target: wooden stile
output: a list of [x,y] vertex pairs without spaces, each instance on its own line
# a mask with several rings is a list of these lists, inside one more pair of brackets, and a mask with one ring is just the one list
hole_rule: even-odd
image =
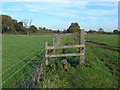
[[[47,67],[48,63],[48,58],[59,57],[73,56],[80,56],[79,65],[80,63],[80,65],[84,63],[85,59],[85,40],[84,42],[85,38],[85,34],[84,29],[81,29],[80,32],[80,42],[79,40],[80,44],[79,42],[80,45],[76,45],[64,46],[58,46],[60,39],[62,35],[57,36],[56,38],[57,40],[56,39],[56,43],[55,45],[55,40],[53,37],[53,46],[48,46],[48,44],[49,43],[45,42],[45,63]],[[54,50],[59,49],[65,49],[66,48],[79,48],[79,53],[75,53],[63,54],[55,54],[56,51]],[[53,50],[54,54],[48,55],[48,50]]]

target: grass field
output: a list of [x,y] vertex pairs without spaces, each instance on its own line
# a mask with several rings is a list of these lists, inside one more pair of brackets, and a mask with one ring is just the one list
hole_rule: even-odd
[[[64,57],[67,59],[68,63],[68,70],[66,70],[63,68],[62,61],[63,58],[58,58],[54,59],[57,61],[51,61],[51,64],[49,64],[49,67],[47,67],[44,75],[42,76],[45,78],[41,78],[40,81],[41,82],[39,86],[38,87],[58,88],[117,88],[118,86],[118,79],[119,75],[118,66],[118,52],[101,48],[95,46],[98,46],[95,44],[90,43],[86,42],[86,47],[85,51],[86,55],[85,63],[79,67],[77,65],[79,62],[79,57]],[[103,35],[86,35],[86,38],[90,40],[93,40],[97,42],[108,44],[112,46],[117,46],[118,43],[117,38],[119,36],[115,35],[109,35],[104,37]],[[75,41],[74,39],[73,41],[73,37],[76,37],[74,36],[68,36],[63,39],[62,40],[61,45],[71,45],[78,44],[77,36]],[[68,53],[78,52],[78,50],[68,49],[66,49],[65,52]],[[106,38],[106,43],[104,40],[103,42],[104,38]]]
[[86,34],[86,39],[91,41],[96,42],[107,45],[107,46],[111,48],[120,49],[120,47],[118,45],[118,35],[106,35],[102,34],[104,35],[95,34],[97,35],[89,34],[87,36]]
[[[98,45],[93,43],[86,42],[85,51],[85,63],[82,65],[78,67],[79,59],[79,57],[64,57],[67,59],[69,68],[66,71],[63,67],[62,60],[64,58],[53,58],[49,63],[48,67],[46,67],[39,81],[40,83],[36,86],[39,88],[46,88],[44,87],[53,88],[102,88],[117,88],[118,86],[118,81],[117,81],[119,76],[118,65],[118,52],[116,51],[111,50],[102,48]],[[23,62],[21,62],[11,70],[3,74],[3,81],[7,79],[10,76],[17,70],[25,64],[38,53],[44,48],[44,42],[46,41],[50,42],[55,35],[32,35],[28,36],[24,35],[6,35],[4,36],[3,37],[3,43],[2,41],[3,47],[3,57],[2,68],[4,72],[7,68],[8,68],[16,63],[36,50],[39,49],[39,50],[28,58]],[[96,42],[105,44],[111,46],[118,46],[118,36],[116,35],[86,35],[86,39]],[[18,74],[12,78],[10,79],[14,81],[8,81],[5,87],[9,87],[11,83],[15,82],[20,76],[21,75],[27,71],[31,73],[38,67],[34,63],[38,61],[39,59],[38,63],[41,59],[41,54],[35,58],[34,59],[24,70],[22,68],[22,72],[18,72]],[[75,35],[71,35],[69,36],[65,36],[61,41],[60,45],[73,45],[78,44],[78,37],[73,36]],[[78,52],[78,49],[65,49],[64,53],[69,53]],[[57,52],[58,54],[62,51],[58,50]],[[34,67],[33,70],[30,71],[31,67]],[[74,41],[73,37],[74,38],[76,39]]]
[[[2,38],[2,72],[3,72],[9,68],[13,65],[15,64],[27,56],[30,56],[24,60],[9,70],[2,74],[2,80],[5,81],[7,79],[16,72],[20,68],[29,61],[42,50],[44,49],[44,42],[47,41],[49,42],[49,45],[52,41],[52,37],[53,38],[56,36],[54,35],[35,35],[37,36],[33,35],[28,36],[26,35],[3,35]],[[19,72],[18,76],[17,76],[15,76],[15,79],[19,78],[22,73],[20,74]],[[37,50],[37,52],[33,53],[35,54],[29,55],[35,51]],[[30,66],[27,65],[25,68],[28,69]],[[11,79],[8,81],[12,81],[10,80],[14,81],[14,79],[13,80]],[[40,57],[36,57],[34,60],[38,58]],[[5,83],[9,83],[11,82],[7,82]],[[10,85],[5,85],[8,86]],[[24,71],[25,73],[25,70]]]

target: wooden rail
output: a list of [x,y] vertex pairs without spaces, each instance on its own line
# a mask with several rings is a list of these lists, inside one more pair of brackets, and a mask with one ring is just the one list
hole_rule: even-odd
[[45,57],[50,57],[48,58],[56,57],[60,57],[73,56],[80,56],[85,54],[83,53],[78,53],[76,54],[62,54],[50,55],[45,55]]
[[60,47],[49,46],[44,49],[48,50],[55,49],[60,49],[71,48],[75,48],[84,47],[86,45],[74,45],[70,46],[58,46]]
[[[58,46],[58,45],[60,41],[60,39],[62,36],[63,35],[57,36],[57,37],[56,45],[54,40],[56,39],[53,39],[53,46],[48,46],[48,44],[49,43],[45,42],[45,57],[46,61],[45,62],[47,67],[48,63],[48,58],[59,57],[73,56],[80,56],[80,59],[79,64],[80,64],[84,63],[85,57],[85,42],[84,41],[85,37],[84,33],[85,35],[84,30],[80,30],[80,42],[79,40],[80,44],[81,45],[77,45],[63,46]],[[58,49],[66,49],[67,48],[79,48],[79,53],[75,53],[63,54],[55,54],[57,48]],[[49,55],[48,52],[48,50],[53,50],[54,54]]]

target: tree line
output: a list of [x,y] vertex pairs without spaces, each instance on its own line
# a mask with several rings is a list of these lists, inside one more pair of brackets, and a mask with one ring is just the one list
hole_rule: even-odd
[[[85,31],[86,33],[91,34],[120,34],[120,31],[116,29],[114,30],[112,31],[114,32],[108,32],[104,31],[104,29],[103,28],[99,28],[98,31],[94,30],[89,29],[91,30],[87,31]],[[71,24],[68,29],[63,31],[63,33],[74,33],[79,31],[80,29],[80,27],[78,23],[76,21],[75,23],[71,23]]]
[[[2,32],[0,33],[5,34],[12,34],[10,33],[15,34],[25,34],[40,33],[74,33],[79,31],[80,29],[80,27],[78,23],[77,22],[73,23],[71,23],[71,24],[68,28],[67,30],[59,31],[61,30],[56,30],[48,29],[44,27],[38,27],[38,28],[34,25],[32,25],[32,20],[25,19],[19,22],[15,19],[12,19],[10,16],[6,15],[0,15],[1,18],[2,16]],[[91,28],[88,32],[87,30],[86,33],[97,34],[119,34],[120,32],[120,31],[116,30],[118,29],[113,30],[113,32],[105,32],[103,28],[99,28],[99,29],[98,31],[94,30],[91,30]]]
[[48,29],[44,27],[39,27],[38,29],[35,25],[31,25],[32,21],[31,19],[29,20],[30,19],[25,19],[19,22],[15,19],[11,19],[13,18],[7,15],[0,15],[1,18],[2,16],[2,32],[0,33],[5,34],[24,34],[39,33],[60,33],[60,31],[59,30],[55,31],[57,30]]
[[88,32],[87,30],[86,33],[95,34],[120,34],[120,31],[116,30],[118,29],[113,30],[113,32],[108,32],[104,31],[104,29],[103,28],[99,28],[98,31],[94,30],[91,30],[91,28]]

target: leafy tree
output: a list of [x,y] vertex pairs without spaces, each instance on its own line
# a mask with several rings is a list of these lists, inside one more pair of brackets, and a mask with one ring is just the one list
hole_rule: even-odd
[[31,33],[36,33],[34,32],[38,31],[37,27],[36,27],[33,25],[31,25],[31,27],[29,29]]
[[93,30],[90,29],[88,32],[89,33],[97,33],[97,31]]
[[59,29],[57,32],[58,33],[60,33]]
[[67,30],[68,33],[74,33],[79,31],[80,29],[80,27],[78,23],[76,21],[75,23],[71,23],[71,24]]
[[114,34],[118,34],[119,32],[116,28],[113,32]]
[[11,17],[7,15],[1,15],[2,17],[2,33],[15,33],[15,26],[14,28],[13,22]]
[[19,23],[22,27],[23,26],[23,22],[19,22],[18,25]]
[[43,30],[46,30],[45,26],[44,28],[43,26]]
[[22,33],[26,33],[27,31],[27,29],[20,24],[22,23],[14,23],[14,26],[17,32]]
[[103,28],[99,28],[98,33],[100,34],[104,33],[104,32]]
[[67,29],[66,31],[64,28],[63,33],[67,33]]
[[112,35],[113,33],[112,32],[108,32],[108,34]]

